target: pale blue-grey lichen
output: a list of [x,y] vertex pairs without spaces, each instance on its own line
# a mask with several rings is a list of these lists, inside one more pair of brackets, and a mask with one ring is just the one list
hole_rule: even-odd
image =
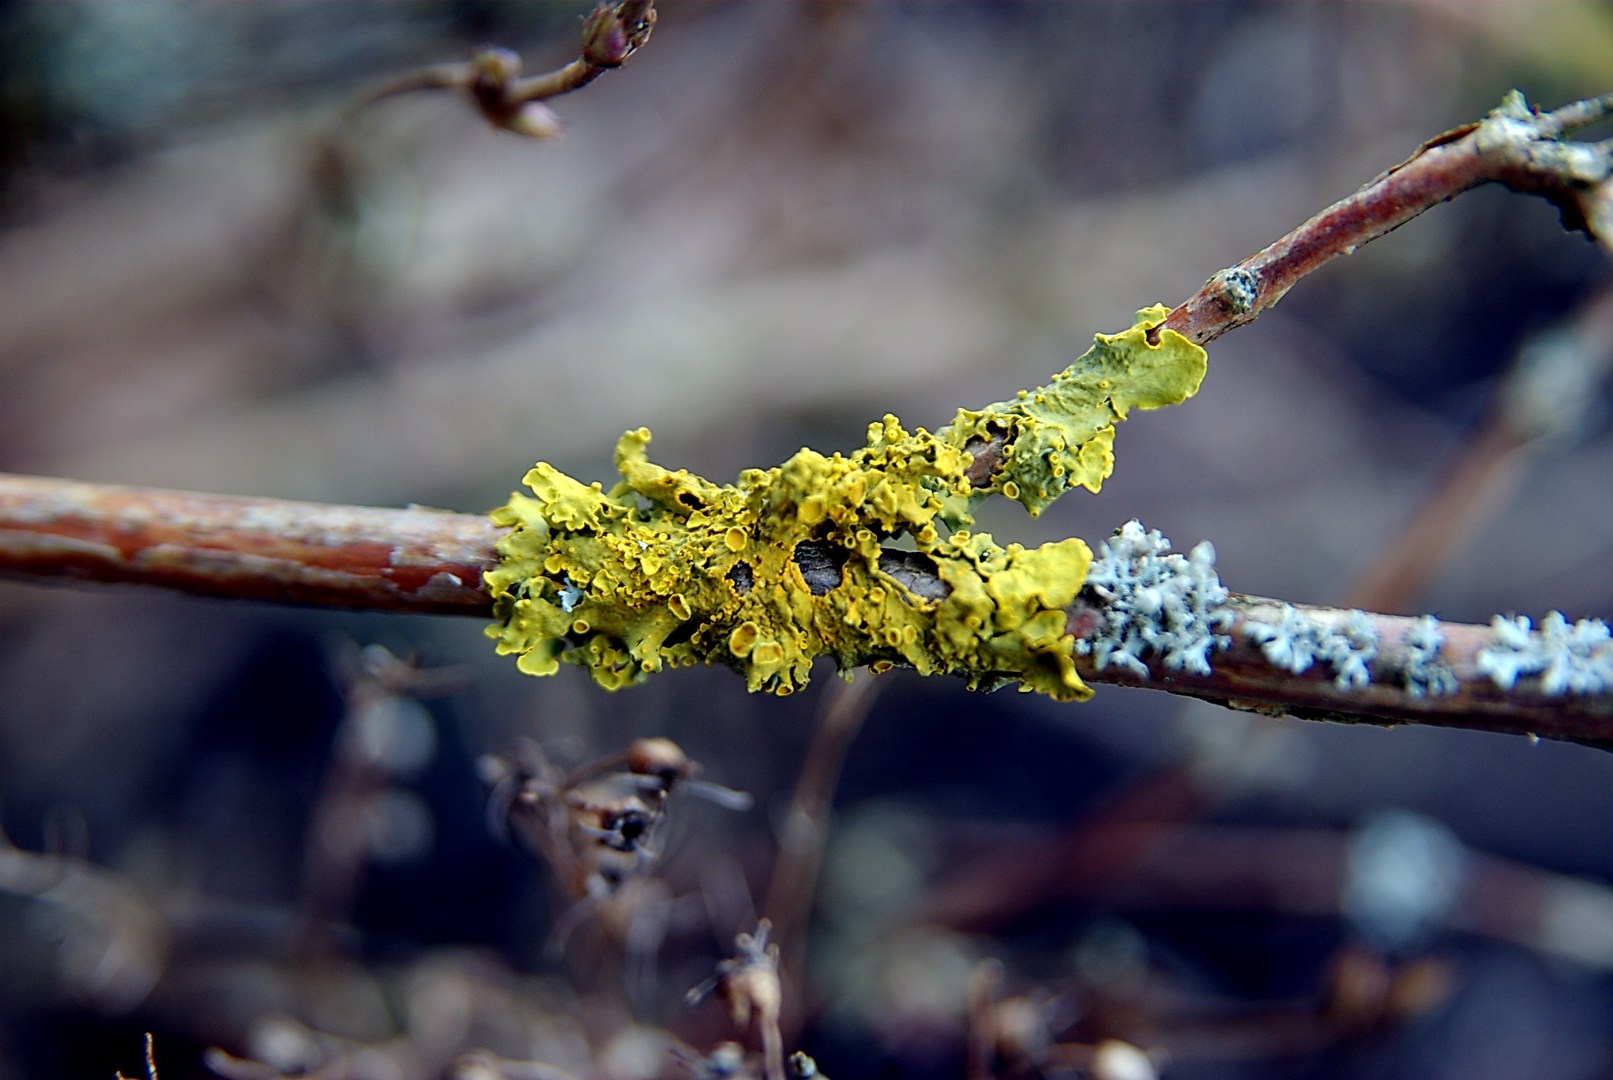
[[1401,682],[1409,696],[1416,698],[1442,696],[1455,693],[1459,687],[1458,680],[1450,667],[1440,660],[1440,651],[1446,638],[1437,618],[1431,615],[1424,615],[1413,622],[1405,637],[1400,664]]
[[1242,267],[1230,267],[1219,272],[1207,283],[1215,288],[1219,298],[1232,313],[1242,315],[1251,310],[1258,298],[1260,282],[1256,273]]
[[1118,666],[1146,679],[1150,673],[1144,657],[1154,657],[1165,669],[1206,676],[1211,673],[1210,655],[1229,646],[1230,638],[1217,632],[1231,624],[1233,614],[1219,609],[1229,597],[1215,570],[1215,548],[1207,541],[1197,544],[1187,556],[1171,552],[1171,544],[1156,530],[1147,530],[1134,519],[1101,545],[1099,554],[1088,571],[1086,588],[1102,602],[1104,619],[1101,629],[1076,641],[1076,652],[1091,655],[1096,669]]
[[1521,677],[1538,676],[1540,691],[1551,696],[1596,694],[1613,690],[1613,631],[1600,619],[1581,619],[1571,625],[1560,611],[1552,611],[1535,630],[1528,616],[1495,617],[1492,622],[1493,642],[1478,653],[1476,667],[1503,690],[1512,690]]
[[566,573],[561,573],[558,579],[557,600],[563,613],[569,613],[576,609],[586,598],[586,592],[574,584]]
[[1276,623],[1248,622],[1242,630],[1246,637],[1260,644],[1262,653],[1272,665],[1297,675],[1302,674],[1319,662],[1328,665],[1334,673],[1334,683],[1341,689],[1361,687],[1371,683],[1370,665],[1378,654],[1379,635],[1369,615],[1360,611],[1345,612],[1342,619],[1322,619],[1284,603]]

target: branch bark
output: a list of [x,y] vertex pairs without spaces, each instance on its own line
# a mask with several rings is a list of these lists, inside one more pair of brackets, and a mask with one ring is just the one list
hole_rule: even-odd
[[386,509],[91,484],[64,480],[0,475],[0,573],[156,585],[196,594],[299,604],[417,613],[489,615],[491,602],[481,587],[481,572],[497,562],[492,546],[503,531],[484,517],[418,508]]
[[1409,159],[1318,214],[1266,248],[1213,276],[1199,292],[1172,311],[1163,325],[1202,345],[1255,318],[1282,298],[1300,279],[1332,260],[1382,236],[1434,206],[1482,184],[1499,183],[1512,190],[1542,196],[1558,207],[1568,228],[1583,231],[1613,252],[1613,142],[1575,143],[1562,141],[1560,136],[1613,114],[1613,94],[1576,102],[1550,113],[1536,115],[1515,91],[1487,119],[1451,130],[1422,145]]
[[[1455,678],[1454,692],[1433,697],[1412,692],[1391,680],[1378,680],[1364,686],[1340,687],[1324,664],[1299,676],[1273,666],[1245,630],[1253,624],[1272,625],[1281,621],[1284,602],[1270,598],[1234,594],[1223,609],[1232,611],[1231,647],[1214,655],[1212,675],[1198,676],[1169,672],[1150,662],[1148,679],[1113,668],[1096,672],[1084,658],[1077,658],[1084,681],[1148,687],[1271,715],[1385,726],[1420,724],[1560,739],[1613,748],[1613,694],[1571,695],[1541,693],[1537,680],[1524,680],[1505,691],[1478,667],[1479,652],[1495,643],[1491,626],[1440,622],[1444,640],[1438,656]],[[1395,615],[1368,614],[1379,640],[1373,668],[1398,669],[1407,666],[1407,640],[1419,618]],[[1350,610],[1286,604],[1311,620],[1335,624],[1351,616]]]

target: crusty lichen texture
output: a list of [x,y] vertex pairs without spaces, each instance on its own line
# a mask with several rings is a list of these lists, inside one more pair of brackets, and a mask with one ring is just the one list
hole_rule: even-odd
[[[1178,403],[1195,392],[1205,371],[1205,352],[1172,331],[1156,329],[1168,310],[1160,305],[1140,312],[1135,326],[1118,335],[1098,335],[1093,347],[1047,386],[977,411],[960,410],[953,423],[935,433],[905,430],[892,415],[869,427],[867,445],[845,457],[803,449],[775,469],[745,471],[734,484],[721,485],[649,462],[647,429],[625,433],[615,452],[621,480],[609,490],[582,483],[541,462],[524,477],[532,496],[516,493],[492,517],[511,531],[497,544],[501,563],[485,575],[498,622],[487,631],[526,674],[551,675],[562,660],[583,666],[605,688],[627,686],[660,669],[702,663],[731,665],[752,689],[787,694],[805,684],[814,658],[831,655],[843,670],[904,664],[922,672],[960,675],[976,688],[1012,681],[1064,701],[1091,696],[1075,671],[1065,609],[1082,585],[1092,555],[1084,541],[1069,539],[1030,549],[970,531],[970,507],[990,494],[1005,494],[1037,513],[1072,485],[1096,491],[1112,468],[1113,425],[1131,410]],[[990,439],[1003,447],[991,477],[969,479],[972,452]]]

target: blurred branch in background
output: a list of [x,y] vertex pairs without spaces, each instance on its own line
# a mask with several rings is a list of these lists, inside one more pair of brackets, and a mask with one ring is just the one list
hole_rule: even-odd
[[583,19],[581,56],[560,68],[540,75],[523,77],[521,57],[509,49],[487,46],[466,63],[438,65],[392,80],[360,96],[342,115],[345,122],[358,111],[399,94],[429,90],[463,91],[490,125],[522,135],[551,138],[560,131],[559,119],[544,102],[588,85],[606,71],[620,66],[649,39],[657,18],[653,0],[625,0],[619,3],[601,3]]
[[1511,370],[1501,380],[1485,417],[1456,455],[1397,542],[1387,548],[1352,594],[1351,603],[1371,610],[1408,611],[1432,576],[1472,532],[1493,513],[1523,480],[1532,449],[1545,451],[1573,440],[1590,425],[1592,414],[1599,408],[1613,363],[1613,288],[1605,288],[1565,324],[1536,334],[1519,347]]

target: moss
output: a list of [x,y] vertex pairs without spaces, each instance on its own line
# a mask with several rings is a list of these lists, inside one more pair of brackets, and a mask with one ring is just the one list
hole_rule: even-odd
[[[511,530],[497,545],[501,563],[485,576],[499,622],[488,631],[527,674],[551,675],[562,660],[582,665],[607,689],[631,684],[662,668],[701,663],[725,663],[743,674],[750,689],[787,693],[805,684],[814,658],[830,655],[843,668],[905,664],[925,674],[956,673],[978,687],[1012,681],[1063,700],[1090,696],[1075,670],[1065,611],[1080,587],[1092,556],[1084,542],[1074,538],[1029,549],[970,532],[968,507],[985,494],[1004,492],[1036,513],[1070,485],[1096,490],[1112,465],[1113,424],[1130,410],[1181,401],[1195,390],[1204,370],[1204,352],[1168,330],[1151,346],[1144,335],[1167,311],[1161,307],[1140,312],[1136,327],[1107,337],[1046,387],[959,418],[939,432],[906,431],[892,415],[870,426],[866,446],[846,456],[803,449],[775,469],[745,471],[734,484],[722,485],[647,460],[648,430],[627,432],[615,451],[621,481],[609,490],[581,483],[540,462],[524,479],[532,495],[515,494],[492,518]],[[1005,438],[1003,459],[984,487],[969,482],[970,446],[995,434]],[[909,537],[914,551],[895,553],[885,544]]]

